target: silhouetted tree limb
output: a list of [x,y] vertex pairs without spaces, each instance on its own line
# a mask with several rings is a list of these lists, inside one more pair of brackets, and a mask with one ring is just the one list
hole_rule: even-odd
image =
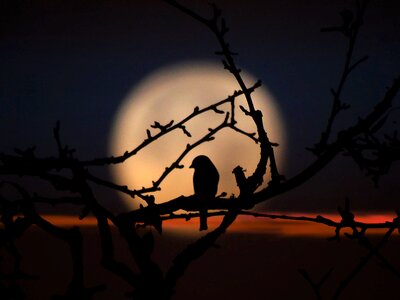
[[312,288],[317,300],[321,300],[323,299],[321,293],[321,288],[329,277],[330,277],[333,271],[333,268],[330,268],[318,282],[314,282],[314,280],[313,280],[305,269],[299,269],[299,272],[308,283],[310,284],[311,288]]
[[70,229],[64,229],[54,225],[40,216],[36,211],[34,202],[28,192],[21,186],[14,183],[10,183],[18,192],[23,198],[19,204],[21,208],[21,213],[24,215],[15,220],[15,224],[23,224],[23,229],[27,229],[31,225],[35,225],[56,238],[61,239],[69,245],[72,261],[73,277],[65,295],[59,299],[92,299],[92,294],[103,290],[105,286],[97,286],[93,288],[86,288],[84,282],[84,277],[83,273],[84,269],[83,265],[82,246],[82,236],[78,227],[74,227]]
[[[344,151],[349,144],[377,123],[382,116],[386,113],[391,106],[400,89],[400,78],[393,81],[393,83],[386,93],[382,100],[376,105],[372,112],[367,115],[364,119],[360,119],[355,125],[339,132],[336,140],[326,147],[323,153],[319,155],[317,160],[300,172],[300,173],[276,186],[266,188],[261,191],[254,194],[254,202],[259,203],[278,195],[293,189],[301,185],[315,175],[333,160],[336,156]],[[393,149],[396,153],[398,151]]]
[[262,112],[258,110],[254,106],[250,91],[247,87],[241,75],[241,70],[237,67],[233,57],[233,52],[231,52],[229,43],[225,42],[225,35],[228,31],[228,27],[226,25],[225,19],[221,17],[221,11],[214,5],[212,5],[213,11],[213,19],[206,19],[174,0],[163,0],[167,3],[175,7],[206,26],[216,37],[221,48],[221,52],[219,52],[224,58],[222,61],[224,68],[228,70],[235,78],[241,89],[244,93],[248,107],[248,115],[252,118],[257,129],[258,139],[260,142],[260,158],[255,171],[246,181],[247,190],[254,191],[262,184],[268,161],[270,162],[271,180],[274,184],[279,183],[282,178],[279,174],[276,164],[272,145],[269,140],[265,129],[264,128]]
[[231,210],[225,213],[224,217],[220,225],[215,229],[209,233],[199,239],[194,243],[189,245],[187,248],[177,255],[173,262],[173,266],[168,270],[165,276],[166,284],[172,288],[174,288],[179,278],[183,276],[184,273],[192,261],[196,260],[200,257],[210,248],[215,245],[216,240],[224,233],[235,220],[239,212]]
[[[334,221],[328,218],[319,215],[315,217],[295,216],[268,214],[253,212],[242,212],[242,214],[273,219],[291,220],[316,223],[335,228],[335,236],[330,238],[330,240],[340,241],[340,232],[345,228],[351,229],[351,234],[345,233],[346,237],[357,241],[359,245],[368,250],[368,255],[360,259],[360,261],[340,283],[331,299],[338,299],[341,294],[356,276],[360,273],[371,258],[375,257],[380,261],[383,268],[388,270],[398,277],[400,277],[400,273],[379,251],[389,240],[394,231],[400,229],[400,219],[398,214],[392,221],[387,221],[383,223],[367,223],[354,221],[354,215],[350,210],[349,204],[347,199],[344,210],[340,206],[338,210],[341,217],[341,221]],[[332,267],[318,282],[313,281],[307,271],[303,269],[299,270],[301,275],[307,280],[314,292],[317,299],[322,300],[321,288],[329,278],[333,271]],[[381,240],[375,245],[371,242],[367,235],[367,229],[388,229]]]
[[340,296],[344,290],[356,276],[360,273],[371,258],[387,243],[395,228],[394,227],[389,229],[380,241],[374,248],[370,250],[369,254],[365,257],[360,259],[359,263],[346,278],[341,281],[332,298],[332,300],[337,300]]
[[[227,103],[231,103],[232,107],[234,107],[234,102],[236,98],[244,94],[244,91],[238,90],[231,95],[222,100],[219,101],[204,108],[195,107],[192,113],[178,122],[174,125],[174,120],[171,121],[170,126],[165,127],[156,134],[152,136],[150,136],[134,149],[130,151],[125,152],[123,155],[116,157],[98,158],[93,160],[85,161],[80,162],[85,166],[101,166],[109,164],[117,164],[122,163],[129,158],[135,155],[140,151],[158,139],[176,129],[181,129],[186,135],[190,134],[185,128],[185,124],[194,118],[204,113],[211,111],[218,112],[218,107]],[[258,81],[251,86],[251,87],[247,89],[247,93],[252,93],[256,89],[261,86],[261,82]],[[230,122],[233,124],[235,122]]]
[[[53,133],[58,153],[57,157],[37,158],[35,146],[23,150],[15,148],[15,154],[0,153],[0,175],[12,177],[25,176],[34,177],[48,183],[57,191],[70,193],[70,195],[51,198],[32,193],[17,183],[10,183],[19,193],[19,198],[11,200],[0,197],[0,223],[0,246],[5,247],[15,260],[14,271],[8,278],[29,277],[20,270],[21,257],[14,243],[30,226],[35,225],[42,230],[63,241],[69,246],[72,260],[73,277],[67,291],[60,299],[90,299],[94,293],[104,289],[103,285],[92,288],[85,287],[82,251],[82,237],[79,228],[61,228],[42,218],[36,210],[36,204],[72,204],[81,207],[81,220],[91,213],[96,218],[100,241],[102,266],[129,284],[135,291],[127,295],[136,299],[171,299],[177,282],[191,263],[206,253],[239,215],[250,215],[263,218],[293,220],[316,223],[331,227],[336,234],[330,239],[340,241],[344,227],[350,229],[351,233],[344,233],[345,237],[353,240],[368,251],[367,257],[361,261],[339,285],[332,299],[337,299],[371,258],[376,257],[384,268],[399,276],[399,271],[379,252],[395,230],[399,230],[400,224],[398,216],[391,221],[383,223],[365,223],[356,221],[347,200],[344,208],[338,209],[341,220],[337,221],[321,216],[311,217],[268,214],[248,211],[255,205],[292,190],[306,182],[327,166],[339,153],[349,156],[377,183],[380,176],[387,173],[394,162],[400,159],[400,144],[396,131],[391,135],[378,136],[386,121],[400,88],[400,77],[395,79],[382,98],[364,118],[358,120],[350,127],[339,130],[337,136],[332,139],[334,124],[340,112],[350,107],[343,100],[343,89],[348,82],[349,76],[368,57],[354,58],[354,48],[369,0],[357,1],[355,12],[347,10],[341,12],[343,25],[322,29],[326,32],[338,32],[344,35],[348,42],[348,47],[341,76],[336,89],[332,89],[333,101],[326,128],[322,132],[320,140],[311,150],[316,156],[315,161],[292,177],[286,180],[279,174],[274,151],[277,144],[270,141],[264,127],[262,113],[253,105],[252,92],[261,85],[260,80],[248,88],[234,59],[235,54],[226,40],[226,34],[229,29],[220,9],[212,4],[212,17],[207,19],[174,0],[163,1],[202,24],[214,34],[220,47],[216,54],[222,57],[223,67],[233,75],[240,89],[226,98],[204,108],[195,107],[191,113],[179,121],[172,120],[164,124],[157,121],[146,130],[147,136],[140,144],[119,156],[81,160],[75,157],[75,150],[62,142],[60,134],[60,122],[56,123]],[[207,217],[223,216],[219,226],[190,245],[177,255],[170,269],[164,273],[152,258],[155,243],[153,234],[148,227],[153,227],[161,235],[163,222],[179,218],[188,220],[199,217],[199,211],[205,207],[194,195],[186,197],[182,196],[161,204],[156,203],[156,192],[160,190],[162,183],[173,170],[182,167],[181,162],[192,150],[204,143],[212,141],[217,133],[224,129],[234,130],[240,136],[251,139],[259,145],[260,155],[254,173],[246,178],[242,166],[237,166],[233,171],[241,194],[227,198],[222,194],[209,202]],[[181,131],[185,137],[193,137],[185,124],[206,112],[213,112],[217,115],[225,115],[224,120],[201,137],[186,146],[150,186],[134,189],[99,178],[90,171],[89,167],[123,163],[154,142],[175,130]],[[91,183],[144,200],[146,204],[137,209],[116,215],[98,202]],[[134,270],[116,258],[111,226],[116,226],[138,268]],[[247,132],[237,126],[235,99],[244,94],[247,106],[238,106],[244,114],[251,119],[256,127],[256,134]],[[320,289],[330,277],[332,268],[316,283],[304,269],[300,272],[312,287],[317,299],[322,299]],[[374,245],[366,234],[375,228],[388,229],[380,242]],[[268,174],[272,179],[266,187],[259,189]],[[230,103],[230,110],[220,107]],[[187,212],[175,214],[179,209]]]
[[357,38],[359,33],[360,28],[363,24],[363,21],[366,8],[370,0],[365,0],[363,1],[358,1],[356,9],[355,16],[353,11],[345,10],[340,13],[343,20],[343,25],[333,30],[322,29],[321,32],[333,31],[337,31],[345,35],[348,41],[348,46],[343,70],[337,88],[331,90],[333,97],[333,101],[331,111],[325,131],[321,133],[321,138],[311,151],[318,156],[324,151],[328,143],[332,131],[332,127],[337,116],[342,111],[348,109],[350,105],[342,102],[342,92],[350,74],[355,68],[369,58],[365,56],[353,63],[353,55]]

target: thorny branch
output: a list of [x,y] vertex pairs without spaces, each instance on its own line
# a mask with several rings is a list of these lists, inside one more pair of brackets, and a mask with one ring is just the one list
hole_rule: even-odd
[[326,28],[321,29],[322,32],[338,32],[344,35],[348,41],[348,47],[345,61],[343,69],[337,88],[331,90],[333,97],[332,107],[326,128],[324,132],[322,132],[320,141],[310,150],[317,156],[323,152],[328,144],[334,122],[339,113],[344,110],[350,108],[350,105],[342,101],[342,93],[349,76],[353,70],[363,62],[367,60],[369,56],[364,56],[353,63],[353,55],[357,38],[361,27],[363,24],[364,14],[369,1],[369,0],[360,1],[357,2],[355,16],[353,11],[349,10],[344,10],[340,13],[343,23],[341,26]]
[[[338,285],[331,299],[334,300],[338,299],[344,290],[352,281],[364,268],[371,259],[375,256],[379,261],[381,267],[389,271],[396,276],[400,278],[400,272],[379,252],[388,242],[390,238],[396,230],[400,233],[400,217],[398,211],[396,217],[389,221],[382,223],[368,223],[356,221],[354,215],[350,209],[349,200],[346,198],[345,208],[338,207],[338,211],[341,219],[336,221],[319,215],[315,217],[281,215],[252,212],[243,212],[240,214],[255,216],[253,217],[309,222],[321,224],[330,227],[335,228],[335,236],[328,238],[332,241],[340,241],[343,229],[350,229],[352,233],[344,233],[344,236],[349,239],[356,240],[358,245],[369,251],[366,257],[361,258],[359,262],[351,271]],[[310,285],[313,290],[317,300],[323,299],[321,292],[322,287],[324,286],[334,271],[331,267],[317,283],[313,280],[305,269],[299,269],[300,273]],[[367,235],[367,231],[371,229],[387,229],[386,233],[375,246]]]
[[229,118],[229,113],[227,113],[225,118],[221,124],[214,128],[210,128],[209,132],[192,144],[187,144],[185,149],[181,153],[178,157],[170,166],[166,167],[164,172],[160,176],[157,180],[153,181],[151,187],[144,187],[138,190],[129,190],[127,186],[120,186],[105,180],[100,179],[92,175],[88,172],[86,172],[87,179],[101,185],[109,187],[129,195],[132,197],[138,196],[147,202],[148,205],[152,205],[155,201],[154,196],[145,196],[144,194],[155,192],[160,190],[160,185],[164,180],[175,168],[184,168],[180,163],[186,156],[189,152],[200,145],[200,144],[214,140],[214,135],[222,129],[231,126],[228,122]]
[[248,107],[248,115],[252,118],[257,129],[258,139],[260,142],[260,159],[255,171],[247,180],[248,191],[254,192],[262,183],[264,174],[266,173],[266,168],[268,161],[270,162],[271,182],[275,184],[280,182],[282,177],[279,175],[275,160],[274,152],[272,143],[269,141],[263,122],[263,117],[261,112],[255,108],[250,92],[241,76],[241,70],[237,67],[233,57],[234,53],[231,51],[230,46],[225,40],[225,36],[229,29],[226,25],[225,19],[221,17],[221,11],[214,5],[212,5],[213,11],[213,19],[206,19],[197,14],[193,11],[173,0],[163,0],[166,2],[180,10],[209,28],[211,32],[215,35],[222,50],[217,52],[218,55],[222,55],[224,58],[222,61],[224,68],[228,70],[235,78],[242,91],[244,92]]
[[[122,163],[131,157],[135,155],[140,151],[158,139],[174,130],[181,129],[185,135],[191,137],[191,133],[186,130],[185,124],[191,120],[206,112],[211,111],[218,113],[221,111],[217,108],[227,103],[231,103],[232,107],[234,106],[235,99],[245,93],[242,89],[237,91],[234,91],[234,93],[226,98],[208,106],[204,108],[195,107],[192,113],[180,121],[174,124],[174,120],[167,124],[162,126],[157,122],[153,125],[151,127],[159,130],[160,131],[153,136],[149,130],[147,132],[148,138],[139,145],[132,150],[124,153],[123,155],[115,157],[110,157],[102,158],[86,161],[80,162],[85,166],[101,166],[109,164],[117,164]],[[254,85],[247,89],[247,93],[251,94],[256,89],[261,86],[261,82],[257,81]],[[231,124],[234,125],[234,120],[232,120]]]
[[[364,21],[364,14],[369,0],[357,1],[355,13],[347,9],[341,13],[343,24],[337,27],[323,28],[323,32],[340,32],[349,42],[342,73],[337,88],[332,90],[333,103],[326,127],[322,133],[320,141],[310,150],[316,155],[316,160],[296,175],[286,180],[279,174],[274,151],[277,144],[271,142],[264,127],[262,113],[253,105],[252,92],[262,84],[258,81],[251,87],[246,86],[234,59],[235,54],[226,40],[226,35],[229,30],[221,11],[212,4],[212,18],[205,18],[174,0],[163,1],[204,25],[214,34],[220,47],[216,54],[222,57],[222,66],[234,76],[240,89],[224,99],[204,108],[195,107],[193,112],[178,122],[172,120],[166,124],[155,121],[147,131],[147,138],[134,148],[117,157],[106,157],[83,161],[75,157],[75,150],[62,143],[60,135],[60,125],[58,121],[53,132],[58,151],[58,157],[38,158],[34,146],[25,150],[15,149],[15,155],[0,153],[0,174],[8,177],[25,176],[36,177],[50,184],[57,191],[68,191],[70,195],[51,198],[28,192],[24,187],[16,183],[1,182],[0,186],[11,185],[18,191],[19,197],[11,200],[0,195],[0,244],[14,259],[14,270],[12,274],[0,274],[2,279],[35,278],[20,271],[22,258],[14,243],[30,226],[35,225],[56,238],[63,240],[69,247],[72,260],[73,276],[69,287],[62,299],[90,299],[94,293],[104,289],[104,284],[88,289],[84,281],[84,266],[82,254],[82,237],[79,228],[66,229],[58,227],[41,217],[36,210],[36,204],[58,205],[67,203],[82,207],[80,218],[85,218],[90,212],[96,218],[100,241],[102,266],[129,284],[135,291],[126,295],[138,299],[168,299],[172,297],[177,282],[192,262],[207,252],[240,214],[266,218],[294,220],[317,223],[334,228],[335,236],[330,240],[340,240],[342,229],[349,228],[352,233],[343,235],[357,242],[369,252],[339,285],[332,299],[337,299],[354,278],[372,258],[377,258],[382,266],[399,277],[399,273],[380,252],[395,230],[399,231],[399,215],[390,222],[369,224],[356,221],[347,201],[344,209],[338,208],[342,220],[336,221],[320,216],[313,217],[277,215],[248,211],[256,204],[266,201],[279,194],[288,192],[309,180],[341,153],[350,157],[377,183],[380,176],[388,172],[392,164],[400,158],[397,132],[379,138],[377,134],[386,122],[391,108],[400,88],[400,78],[395,79],[382,98],[369,114],[355,122],[353,126],[338,131],[336,139],[332,140],[333,127],[339,113],[351,106],[342,101],[344,88],[352,72],[369,57],[354,58],[354,51],[359,31]],[[212,141],[221,129],[230,129],[256,142],[260,148],[260,157],[254,173],[247,178],[239,165],[233,170],[240,192],[240,196],[227,198],[221,195],[210,201],[208,216],[223,216],[221,225],[184,249],[175,259],[172,266],[164,273],[151,257],[155,246],[154,235],[149,231],[142,235],[139,230],[152,225],[161,235],[163,222],[179,218],[189,219],[198,218],[202,204],[195,196],[181,197],[157,205],[153,193],[159,190],[162,182],[174,169],[182,167],[180,163],[189,152],[203,143]],[[89,167],[123,163],[160,138],[176,130],[191,138],[191,134],[185,124],[206,112],[225,115],[224,120],[202,137],[186,146],[177,157],[150,186],[134,190],[97,177],[90,172]],[[99,203],[89,183],[93,183],[134,197],[139,196],[147,205],[132,211],[116,215]],[[116,258],[111,226],[115,226],[123,238],[138,267],[134,270]],[[235,114],[236,106],[235,99],[241,95],[245,95],[247,107],[239,106],[243,113],[254,121],[257,131],[253,134],[244,131],[236,125]],[[303,276],[311,286],[317,298],[322,300],[321,289],[334,270],[330,269],[317,283],[313,281],[306,270],[300,270]],[[372,228],[386,228],[387,232],[375,246],[365,234]],[[268,186],[258,191],[266,174],[272,176]],[[220,107],[225,104],[230,104],[230,111],[225,111]],[[187,212],[175,214],[179,209]]]

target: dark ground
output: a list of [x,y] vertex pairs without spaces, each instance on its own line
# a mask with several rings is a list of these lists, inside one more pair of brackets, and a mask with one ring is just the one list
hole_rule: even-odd
[[[346,277],[367,252],[353,241],[330,242],[323,238],[315,238],[266,234],[245,234],[229,233],[219,240],[219,248],[210,249],[209,252],[191,265],[189,269],[179,282],[174,299],[292,299],[315,299],[311,288],[297,270],[304,267],[316,281],[333,266],[334,270],[322,291],[323,299],[330,299],[339,282]],[[24,271],[39,275],[41,280],[21,282],[28,299],[49,299],[52,294],[65,291],[71,275],[70,261],[65,244],[35,229],[28,231],[18,243],[24,255],[23,265]],[[378,265],[377,259],[372,259],[364,270],[353,280],[341,299],[399,299],[400,295],[398,291],[399,279]],[[109,289],[105,292],[98,294],[95,299],[126,299],[122,294],[130,289],[115,276],[108,273],[99,267],[99,241],[93,228],[84,228],[85,240],[86,277],[88,286],[106,283]],[[176,253],[191,241],[194,237],[174,236],[167,232],[159,239],[154,256],[163,268],[167,267]],[[385,247],[382,252],[394,266],[400,266],[398,254],[400,243],[397,235]],[[128,255],[115,234],[119,248],[116,254],[124,259]]]

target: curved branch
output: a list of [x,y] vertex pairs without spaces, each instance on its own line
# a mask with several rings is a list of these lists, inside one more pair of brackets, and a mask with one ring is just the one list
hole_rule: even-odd
[[[246,93],[250,93],[254,92],[257,88],[261,86],[261,82],[259,80],[249,88],[245,92],[241,90],[235,92],[224,99],[217,102],[206,107],[201,109],[197,106],[192,113],[174,125],[169,126],[152,137],[151,135],[138,146],[130,151],[126,151],[123,155],[115,157],[99,158],[87,161],[80,162],[85,166],[97,166],[122,163],[131,157],[135,155],[144,148],[146,147],[163,136],[174,130],[178,129],[182,130],[185,128],[184,124],[203,113],[210,111],[218,111],[218,107],[226,103],[233,103],[236,98]],[[184,133],[187,134],[185,131],[184,129]]]
[[372,112],[367,115],[365,119],[361,119],[353,126],[338,133],[337,140],[331,144],[327,146],[325,151],[318,157],[318,159],[298,174],[277,186],[270,186],[254,194],[254,200],[255,204],[259,203],[295,188],[307,181],[321,170],[337,156],[346,146],[351,140],[373,127],[376,122],[390,109],[395,98],[398,94],[400,90],[400,77],[395,79],[383,98],[375,107]]
[[221,223],[218,227],[195,242],[186,247],[181,253],[177,255],[173,262],[173,264],[167,272],[165,276],[165,281],[167,285],[171,287],[175,287],[178,280],[184,273],[190,264],[192,262],[203,255],[204,253],[214,245],[216,241],[229,227],[235,220],[237,216],[238,212],[232,211],[228,211],[225,215]]
[[253,174],[248,179],[246,182],[246,192],[253,191],[262,184],[268,161],[270,159],[270,169],[272,182],[279,183],[281,179],[281,177],[278,172],[274,155],[274,151],[270,142],[266,131],[264,127],[262,115],[260,111],[255,108],[250,92],[240,74],[241,70],[237,68],[236,64],[233,58],[234,53],[230,49],[229,44],[225,41],[224,37],[228,30],[224,18],[220,19],[221,11],[212,4],[214,16],[210,21],[206,19],[174,0],[164,0],[165,2],[178,9],[208,27],[215,35],[221,48],[220,54],[224,56],[226,60],[223,60],[224,68],[228,70],[235,78],[241,89],[244,93],[249,109],[249,114],[252,118],[257,129],[258,139],[260,142],[260,159]]

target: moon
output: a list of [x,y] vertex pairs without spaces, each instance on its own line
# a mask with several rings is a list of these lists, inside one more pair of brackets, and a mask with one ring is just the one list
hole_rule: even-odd
[[[207,62],[188,62],[164,67],[147,76],[128,93],[116,112],[110,133],[109,144],[109,155],[117,156],[135,148],[147,138],[147,129],[153,137],[159,130],[150,126],[157,122],[164,126],[173,120],[175,124],[193,112],[196,106],[200,109],[226,98],[240,88],[234,77],[219,64]],[[238,195],[238,190],[232,170],[239,165],[245,169],[247,177],[254,172],[259,158],[259,146],[252,139],[229,128],[224,128],[215,135],[215,139],[204,143],[192,150],[180,163],[185,167],[173,170],[160,186],[161,190],[153,193],[157,203],[161,203],[183,195],[193,195],[193,169],[189,169],[192,159],[198,155],[207,155],[214,163],[220,174],[218,193],[225,192],[229,195]],[[177,129],[158,139],[124,162],[110,167],[115,184],[125,185],[132,190],[148,187],[161,176],[165,169],[176,160],[189,144],[193,143],[223,122],[226,114],[219,114],[212,110],[189,121],[185,126],[191,137],[187,136],[181,129]],[[275,100],[263,85],[252,94],[255,107],[263,112],[265,129],[271,141],[281,145],[275,149],[278,166],[282,168],[284,150],[286,141],[284,125]],[[235,114],[238,128],[249,133],[257,132],[252,119],[243,113],[239,106],[248,107],[243,95],[235,100]],[[138,197],[132,198],[124,193],[123,200],[126,205],[125,209],[134,209],[145,203]],[[255,77],[243,70],[241,74],[248,87],[256,82]],[[228,113],[232,107],[227,103],[217,108]],[[269,180],[266,175],[264,182],[265,186]]]

